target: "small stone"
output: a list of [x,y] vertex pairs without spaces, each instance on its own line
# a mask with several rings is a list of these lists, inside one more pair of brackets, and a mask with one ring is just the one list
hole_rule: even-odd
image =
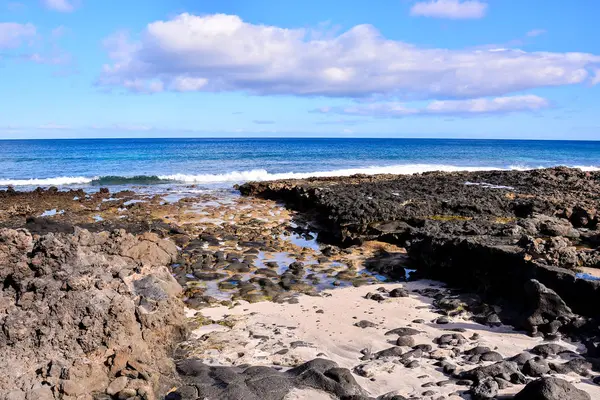
[[137,379],[138,375],[139,375],[138,371],[132,370],[128,368],[125,369],[120,371],[119,376],[125,376],[131,379]]
[[84,388],[79,384],[73,381],[69,380],[64,380],[66,381],[62,381],[60,388],[63,393],[69,396],[76,396],[84,393]]
[[483,346],[477,346],[475,347],[465,351],[464,354],[469,355],[481,355],[492,351],[491,350],[489,347]]
[[489,315],[488,315],[485,322],[486,322],[487,325],[494,327],[498,327],[502,325],[502,323],[498,315],[494,313]]
[[300,347],[312,347],[312,344],[309,343],[304,341],[295,341],[290,343],[290,347],[293,349]]
[[397,346],[401,346],[412,347],[415,345],[415,341],[413,337],[411,336],[401,336],[397,338],[396,344]]
[[375,357],[378,359],[388,357],[397,357],[402,356],[403,353],[401,348],[396,346],[380,351],[375,354]]
[[535,357],[526,361],[522,368],[522,372],[526,375],[534,377],[540,377],[549,372],[550,370],[549,364],[541,357]]
[[376,324],[370,321],[366,320],[362,320],[358,322],[353,325],[363,329],[377,326]]
[[113,358],[111,368],[110,370],[113,375],[115,375],[120,371],[125,368],[128,360],[129,356],[127,353],[120,351],[115,354]]
[[498,393],[499,389],[499,385],[494,379],[490,378],[486,378],[486,379],[471,387],[470,392],[475,400],[480,400],[491,399],[495,398]]
[[445,316],[440,316],[442,317],[437,318],[435,322],[437,324],[446,324],[450,323],[450,322],[449,318]]
[[389,296],[393,298],[404,297],[408,297],[409,295],[408,291],[406,289],[402,288],[396,288],[389,292]]
[[511,361],[516,362],[519,366],[523,366],[526,362],[532,358],[533,358],[533,354],[526,352],[522,352],[508,359]]
[[424,352],[428,352],[432,351],[432,346],[428,344],[420,344],[413,346],[413,349],[419,349],[423,351]]
[[503,360],[503,356],[498,353],[493,351],[491,351],[481,355],[481,361],[491,361],[495,362]]
[[420,331],[412,328],[406,327],[403,327],[399,328],[393,329],[385,333],[386,337],[388,335],[409,336],[417,335],[418,334],[422,332]]
[[367,299],[369,299],[380,302],[380,301],[384,301],[385,299],[381,294],[377,293],[366,293],[368,294],[364,297]]
[[504,379],[500,377],[493,378],[498,384],[500,390],[502,390],[507,388],[511,386],[511,383],[507,380]]
[[547,358],[568,350],[564,347],[554,343],[545,343],[547,344],[536,345],[531,351],[531,353],[542,356],[543,358]]
[[457,367],[455,365],[445,362],[441,362],[443,363],[442,368],[443,372],[448,375],[451,375],[455,372]]
[[124,376],[122,376],[113,380],[109,385],[106,390],[106,393],[112,396],[117,394],[118,393],[126,387],[128,382],[128,378]]
[[450,350],[446,349],[437,349],[435,350],[430,352],[429,355],[430,358],[436,360],[443,360],[452,357],[452,353],[453,354]]
[[137,390],[132,388],[125,388],[118,393],[118,399],[121,400],[126,400],[137,395]]

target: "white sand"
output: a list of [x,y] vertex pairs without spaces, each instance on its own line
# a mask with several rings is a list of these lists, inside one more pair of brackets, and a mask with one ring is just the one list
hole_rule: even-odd
[[[219,307],[202,310],[203,315],[216,321],[225,320],[235,324],[232,328],[216,325],[204,326],[193,333],[196,338],[204,337],[193,344],[196,354],[208,363],[224,365],[279,365],[283,367],[291,367],[319,356],[333,360],[341,366],[351,369],[364,362],[360,361],[361,349],[368,348],[375,352],[391,347],[397,336],[384,336],[385,332],[395,328],[409,326],[422,331],[415,339],[417,344],[430,344],[436,349],[433,339],[449,332],[443,330],[449,328],[466,328],[467,332],[462,334],[468,339],[475,332],[480,333],[481,338],[460,347],[464,350],[479,345],[490,347],[505,357],[512,356],[542,343],[542,339],[530,337],[506,327],[492,328],[461,319],[453,319],[449,325],[438,325],[432,322],[440,315],[433,312],[430,299],[413,294],[408,298],[390,298],[380,303],[365,299],[364,295],[383,285],[388,291],[400,286],[410,290],[424,288],[436,283],[423,281],[403,284],[391,284],[333,289],[318,297],[300,296],[298,304],[279,304],[264,302],[252,304],[244,303],[233,308]],[[418,368],[410,369],[390,361],[375,360],[367,362],[368,368],[374,372],[374,380],[355,375],[359,384],[375,397],[392,391],[405,396],[420,396],[424,391],[431,390],[437,392],[434,397],[468,389],[453,384],[423,388],[422,384],[450,379],[433,366],[435,360],[423,357]],[[581,376],[562,376],[588,392],[594,398],[600,399],[600,387],[581,381]],[[320,398],[312,391],[297,390],[289,394],[288,399],[329,399],[322,393]],[[367,320],[376,323],[377,327],[362,329],[352,325],[361,320]],[[307,344],[292,349],[291,343],[303,340]],[[574,351],[577,346],[564,342],[560,344]],[[426,323],[420,324],[410,322],[416,319],[424,319]],[[521,387],[511,387],[507,392],[517,392]],[[274,354],[283,349],[290,349],[286,354]],[[440,349],[441,353],[451,356],[449,350]],[[466,365],[463,369],[472,369],[477,365]],[[459,358],[447,361],[458,364]],[[188,309],[188,315],[192,316],[195,312]]]

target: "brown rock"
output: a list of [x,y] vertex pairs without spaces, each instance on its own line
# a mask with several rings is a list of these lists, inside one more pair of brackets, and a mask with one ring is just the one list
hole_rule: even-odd
[[114,375],[115,375],[126,367],[128,358],[129,358],[129,354],[123,351],[118,351],[114,356],[113,358],[111,367],[110,372]]
[[62,392],[67,395],[72,396],[77,396],[81,394],[85,393],[85,389],[78,383],[70,380],[64,380],[66,381],[62,381],[60,387]]
[[110,395],[115,395],[121,391],[126,387],[128,382],[128,378],[123,376],[115,379],[110,383],[106,390],[106,393]]

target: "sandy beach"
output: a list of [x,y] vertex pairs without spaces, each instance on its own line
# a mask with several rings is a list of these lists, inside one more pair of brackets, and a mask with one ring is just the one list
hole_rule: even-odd
[[[532,338],[507,326],[493,328],[469,321],[468,316],[452,318],[449,324],[440,325],[435,323],[440,314],[435,312],[430,299],[414,293],[408,297],[388,298],[380,302],[364,298],[366,294],[382,288],[388,291],[401,287],[409,291],[442,286],[439,282],[420,281],[401,284],[386,284],[328,290],[320,296],[299,296],[297,304],[277,304],[265,302],[207,309],[200,312],[201,316],[219,322],[194,330],[191,345],[195,349],[193,354],[200,357],[208,363],[218,365],[264,365],[288,368],[318,357],[331,359],[343,367],[352,370],[359,366],[369,374],[365,377],[357,375],[358,382],[374,397],[392,392],[410,398],[438,398],[459,399],[468,389],[453,382],[435,365],[436,361],[445,360],[458,365],[458,370],[473,368],[477,365],[465,361],[464,357],[453,352],[454,348],[464,351],[479,346],[485,346],[507,358],[545,343],[542,338]],[[384,334],[398,327],[412,327],[420,332],[413,336],[416,344],[432,345],[433,350],[417,358],[419,367],[406,368],[392,357],[380,360],[361,361],[361,350],[368,349],[372,354],[394,346],[397,336]],[[458,347],[438,346],[434,341],[442,335],[459,328],[465,338],[479,337]],[[600,388],[576,375],[560,375],[595,397],[600,398]],[[286,399],[330,399],[329,394],[312,391],[296,391]],[[582,348],[576,344],[560,341],[556,343],[572,351]],[[505,395],[517,393],[523,387],[517,385],[500,392]],[[354,326],[360,321],[371,321],[375,326],[364,328]],[[193,318],[197,312],[187,309],[186,316]],[[403,346],[403,352],[411,348]],[[557,362],[566,362],[557,357]]]

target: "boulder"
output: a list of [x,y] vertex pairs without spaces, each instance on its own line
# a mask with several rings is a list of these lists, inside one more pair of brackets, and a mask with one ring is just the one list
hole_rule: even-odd
[[555,334],[559,327],[567,323],[575,317],[572,311],[556,292],[548,288],[535,279],[531,279],[525,286],[526,297],[524,302],[525,312],[523,320],[524,328],[534,334],[540,332],[547,334]]
[[550,377],[545,377],[529,383],[514,397],[514,400],[591,400],[591,396],[584,391],[577,388],[567,381],[558,378]]
[[494,379],[490,378],[486,378],[471,387],[470,392],[474,400],[480,400],[491,399],[495,398],[498,393],[499,387],[498,383]]

